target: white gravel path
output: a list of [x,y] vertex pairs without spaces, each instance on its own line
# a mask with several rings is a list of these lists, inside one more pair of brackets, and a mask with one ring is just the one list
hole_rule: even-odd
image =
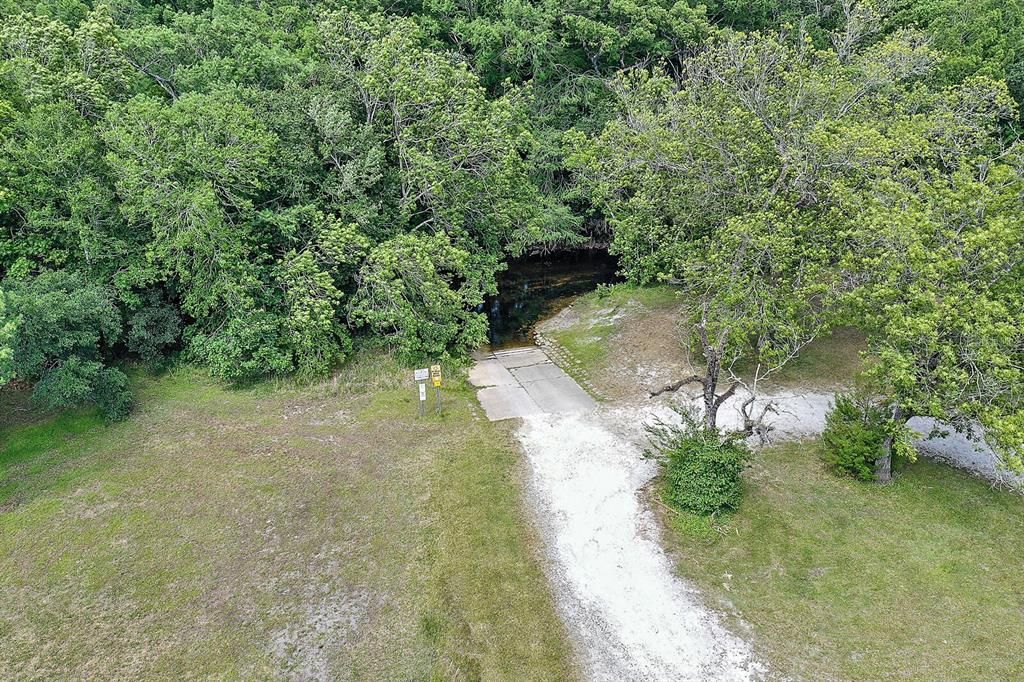
[[[554,588],[557,607],[572,636],[585,680],[756,680],[768,675],[765,666],[753,655],[749,642],[724,627],[717,615],[702,604],[699,593],[677,577],[659,542],[657,522],[641,497],[641,491],[658,472],[655,462],[642,458],[643,425],[656,415],[668,420],[672,414],[663,400],[642,401],[567,414],[536,414],[524,417],[517,433],[529,466],[528,501],[545,541],[547,571]],[[768,417],[774,427],[773,440],[798,439],[820,435],[834,396],[829,392],[791,391],[771,394],[778,409]],[[1024,480],[999,470],[992,452],[954,433],[944,438],[917,441],[921,453],[1004,483],[1021,485]],[[743,396],[735,396],[720,411],[720,426],[728,428],[741,424],[738,408]],[[917,419],[910,424],[925,436],[933,424]]]
[[[1024,491],[1024,475],[1015,474],[1001,467],[997,456],[984,442],[973,440],[948,428],[938,427],[945,435],[929,436],[939,423],[931,418],[914,417],[907,424],[922,436],[913,442],[920,456],[937,460],[965,470],[999,485]],[[824,428],[826,415],[834,399],[832,392],[800,391],[778,391],[764,396],[777,404],[777,413],[768,415],[767,421],[774,427],[772,438],[776,441],[818,436]],[[745,396],[739,393],[722,406],[719,416],[720,427],[737,429],[743,422],[738,408]],[[697,406],[700,400],[691,395],[692,405]],[[679,393],[679,398],[686,399],[686,395]]]
[[639,498],[640,491],[656,473],[656,464],[643,458],[633,439],[621,436],[616,424],[638,424],[642,415],[624,408],[613,410],[602,408],[595,412],[566,415],[538,415],[526,417],[518,433],[530,468],[529,491],[531,504],[546,541],[548,569],[555,590],[558,607],[572,635],[585,680],[748,680],[763,677],[763,667],[753,658],[749,645],[723,627],[716,616],[700,603],[698,594],[676,577],[658,541],[657,523]]

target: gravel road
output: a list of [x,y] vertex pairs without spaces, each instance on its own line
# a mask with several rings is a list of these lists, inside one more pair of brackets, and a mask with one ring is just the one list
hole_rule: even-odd
[[543,535],[548,556],[548,572],[554,587],[557,605],[573,639],[585,680],[760,680],[764,671],[743,639],[728,631],[701,602],[698,594],[676,577],[659,543],[657,523],[640,498],[640,491],[656,473],[656,464],[643,458],[633,438],[623,436],[622,424],[638,424],[647,413],[626,408],[602,409],[569,415],[537,415],[526,417],[517,433],[530,466],[529,501]]

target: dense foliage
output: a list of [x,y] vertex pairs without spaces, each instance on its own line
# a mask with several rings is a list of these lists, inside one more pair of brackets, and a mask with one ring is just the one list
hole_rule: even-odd
[[827,465],[836,472],[849,475],[861,481],[874,481],[877,462],[886,457],[891,443],[895,444],[895,451],[908,460],[914,460],[914,450],[909,444],[909,434],[905,431],[895,431],[885,409],[869,397],[850,394],[838,394],[835,403],[826,418],[826,426],[822,435],[822,456]]
[[[731,35],[688,62],[685,79],[635,70],[616,81],[619,115],[597,135],[574,134],[571,163],[594,202],[608,215],[624,269],[634,280],[675,280],[691,294],[691,343],[705,359],[705,371],[665,388],[670,390],[690,381],[704,385],[705,424],[713,429],[718,408],[744,382],[756,393],[757,382],[780,368],[831,323],[848,323],[867,332],[872,360],[868,376],[895,430],[911,416],[932,416],[962,431],[980,431],[1009,465],[1020,468],[1024,431],[1024,168],[1013,126],[1020,112],[1005,82],[977,73],[951,86],[943,58],[927,35],[907,28],[872,41],[880,19],[870,12],[855,14],[832,37],[833,48],[817,48],[810,35]],[[746,402],[743,415],[750,432],[758,431],[762,417]],[[731,370],[742,360],[754,366],[752,383]],[[730,387],[717,391],[723,377],[732,379]]]
[[677,423],[657,422],[648,428],[652,448],[647,454],[663,462],[666,485],[665,498],[675,508],[698,515],[708,515],[738,507],[742,497],[742,473],[750,460],[751,452],[742,439],[736,436],[723,437],[716,429],[710,428],[684,411],[679,411],[681,421]]
[[[1015,141],[1023,79],[1024,20],[1018,3],[904,0],[888,3],[795,0],[606,2],[496,0],[484,3],[333,1],[312,6],[287,0],[0,1],[0,285],[0,379],[32,382],[40,399],[54,406],[93,400],[123,415],[123,375],[114,366],[125,358],[157,363],[177,351],[231,382],[277,374],[321,375],[343,360],[360,338],[382,339],[410,359],[463,353],[483,341],[486,322],[479,310],[509,256],[570,246],[610,227],[625,275],[638,282],[669,278],[685,283],[694,299],[694,341],[709,361],[703,376],[710,425],[724,395],[718,377],[743,356],[756,357],[756,381],[779,368],[841,312],[871,337],[876,385],[894,419],[926,413],[964,428],[981,423],[1008,455],[1021,445],[1021,156]],[[56,345],[41,332],[43,311],[55,328],[75,327],[77,340]],[[62,291],[83,297],[79,311],[49,304]]]
[[107,288],[89,281],[79,274],[65,271],[46,272],[31,280],[16,283],[7,295],[12,316],[19,324],[10,358],[12,374],[34,382],[34,396],[41,404],[54,409],[89,403],[98,404],[110,419],[120,419],[128,413],[131,403],[127,377],[119,369],[107,366],[104,361],[120,337],[122,326],[121,316]]

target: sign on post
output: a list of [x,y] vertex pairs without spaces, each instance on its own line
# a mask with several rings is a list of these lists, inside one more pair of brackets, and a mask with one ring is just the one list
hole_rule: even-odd
[[435,413],[440,413],[442,408],[442,402],[440,390],[442,381],[441,368],[441,364],[435,364],[430,367],[430,375],[435,391],[436,400],[435,405]]
[[420,368],[414,370],[414,379],[418,383],[419,409],[419,415],[423,417],[426,399],[426,386],[425,382],[430,379],[435,390],[436,401],[435,412],[441,412],[442,402],[440,392],[440,388],[442,384],[441,364],[435,364],[429,368]]
[[426,398],[426,385],[424,382],[429,378],[429,370],[426,368],[414,369],[414,378],[417,383],[418,381],[418,395],[419,399],[418,406],[418,415],[423,417]]

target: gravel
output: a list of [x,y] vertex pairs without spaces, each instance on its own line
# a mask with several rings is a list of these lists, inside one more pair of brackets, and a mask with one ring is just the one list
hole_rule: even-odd
[[[1002,467],[996,454],[984,442],[946,428],[934,419],[917,417],[908,421],[909,426],[921,435],[914,443],[919,455],[946,463],[986,479],[997,485],[1024,491],[1024,475],[1015,474]],[[825,427],[825,417],[834,399],[834,393],[799,390],[768,393],[763,397],[776,403],[776,412],[768,415],[767,420],[773,427],[772,440],[780,440],[806,438],[819,435]],[[719,416],[719,425],[725,428],[737,428],[743,424],[738,408],[746,396],[740,392],[722,406]],[[697,397],[680,393],[681,402],[689,401],[695,407],[698,403]]]
[[545,540],[548,570],[556,595],[556,602],[572,636],[585,680],[747,680],[763,678],[764,670],[744,640],[727,630],[716,615],[701,603],[698,593],[677,578],[659,543],[657,522],[640,498],[640,492],[656,473],[656,463],[644,459],[634,440],[623,436],[619,424],[640,424],[650,408],[601,408],[595,412],[570,415],[541,415],[526,417],[517,433],[530,467],[529,487],[530,501]]

